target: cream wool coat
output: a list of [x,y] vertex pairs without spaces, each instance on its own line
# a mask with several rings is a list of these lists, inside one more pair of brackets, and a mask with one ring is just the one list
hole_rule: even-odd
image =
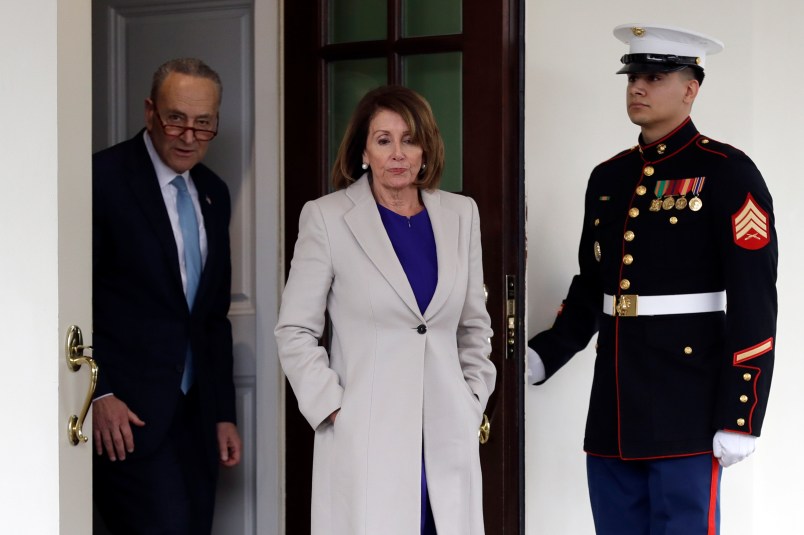
[[[427,310],[421,315],[412,290],[383,225],[366,175],[349,187],[305,204],[300,217],[299,234],[275,332],[281,363],[298,400],[301,412],[315,430],[312,500],[312,534],[317,535],[416,535],[420,528],[420,480],[423,444],[430,499],[439,535],[477,535],[484,534],[478,432],[484,408],[495,384],[496,370],[489,358],[490,319],[485,307],[478,211],[475,202],[466,197],[441,191],[421,192],[435,235],[438,264],[438,284]],[[325,325],[325,309],[332,320],[331,352],[317,344]],[[327,415],[340,408],[334,425],[328,422]]]

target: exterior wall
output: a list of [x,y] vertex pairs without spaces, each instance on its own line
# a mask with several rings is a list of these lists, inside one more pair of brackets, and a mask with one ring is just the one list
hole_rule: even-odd
[[[705,134],[739,147],[751,156],[761,170],[774,197],[780,246],[777,360],[768,415],[754,455],[746,461],[724,471],[722,489],[722,532],[734,535],[786,532],[798,523],[798,505],[804,501],[801,484],[804,468],[790,460],[791,447],[804,442],[804,432],[795,424],[801,402],[797,378],[804,376],[804,361],[798,355],[804,343],[804,333],[798,324],[796,305],[804,301],[804,287],[797,278],[804,266],[804,239],[796,234],[804,221],[804,184],[798,164],[792,158],[804,143],[804,107],[798,101],[804,73],[791,62],[804,47],[804,34],[795,23],[804,19],[804,4],[796,0],[716,0],[704,3],[692,0],[653,4],[631,0],[568,0],[526,3],[526,61],[525,160],[528,195],[528,335],[548,327],[576,269],[585,184],[593,165],[636,143],[638,128],[629,122],[625,112],[625,78],[614,74],[626,49],[610,32],[616,25],[631,22],[671,24],[701,31],[725,41],[725,51],[708,59],[707,77],[692,113],[697,127]],[[594,532],[586,487],[582,441],[594,356],[591,348],[580,354],[545,385],[526,389],[526,525],[528,534],[589,534]]]

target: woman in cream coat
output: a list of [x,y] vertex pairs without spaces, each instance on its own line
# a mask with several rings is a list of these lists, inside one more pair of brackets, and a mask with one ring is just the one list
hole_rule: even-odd
[[[312,500],[312,534],[317,535],[406,535],[436,532],[424,529],[424,503],[429,501],[438,535],[478,535],[484,533],[478,434],[484,408],[494,387],[496,372],[489,358],[491,330],[484,300],[481,246],[477,206],[472,199],[435,189],[443,167],[443,144],[428,103],[410,89],[390,86],[373,90],[358,104],[341,146],[332,176],[336,192],[305,204],[300,217],[299,234],[275,332],[282,366],[298,399],[300,410],[315,431]],[[429,217],[437,262],[437,278],[423,302],[412,281],[420,274],[404,263],[380,215],[386,209],[389,217],[407,217],[407,227]],[[325,311],[331,319],[330,349],[317,345],[325,326]]]

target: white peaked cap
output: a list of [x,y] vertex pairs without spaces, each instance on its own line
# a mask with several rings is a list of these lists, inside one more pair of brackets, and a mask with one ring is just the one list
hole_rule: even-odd
[[[648,66],[647,72],[654,72],[664,70],[675,70],[688,66],[705,67],[706,56],[720,52],[725,48],[723,42],[712,37],[693,31],[666,25],[640,24],[620,24],[613,31],[615,37],[629,46],[629,53],[620,60],[626,65],[620,72],[639,72],[640,67]],[[631,63],[636,64],[629,68]]]

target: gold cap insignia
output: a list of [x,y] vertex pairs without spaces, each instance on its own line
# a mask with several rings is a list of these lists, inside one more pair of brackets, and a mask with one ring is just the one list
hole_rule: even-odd
[[645,31],[643,28],[637,27],[632,27],[631,30],[634,36],[637,37],[641,37],[645,35]]

